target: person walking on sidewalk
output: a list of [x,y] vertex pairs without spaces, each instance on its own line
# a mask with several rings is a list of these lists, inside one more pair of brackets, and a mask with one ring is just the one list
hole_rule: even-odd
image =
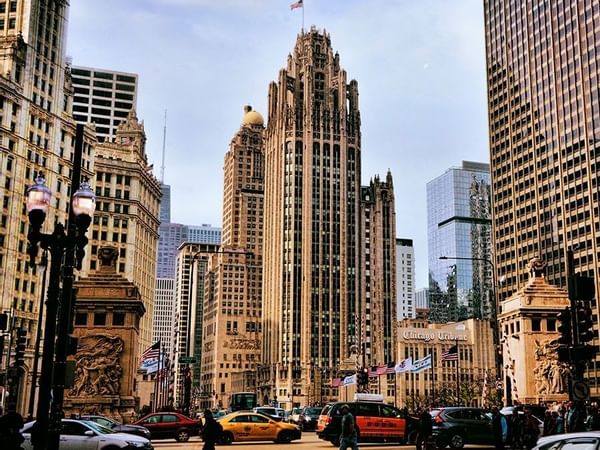
[[349,448],[353,450],[358,450],[359,448],[357,442],[357,435],[354,418],[350,412],[349,406],[345,404],[341,406],[340,411],[342,415],[341,425],[341,429],[340,444],[339,450],[346,450]]

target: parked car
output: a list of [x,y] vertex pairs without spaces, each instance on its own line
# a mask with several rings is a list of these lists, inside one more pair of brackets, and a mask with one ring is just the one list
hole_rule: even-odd
[[493,435],[491,415],[487,410],[479,408],[463,407],[445,407],[430,411],[433,421],[432,436],[437,444],[438,448],[443,448],[449,446],[454,449],[459,449],[463,448],[465,444],[488,445],[493,444]]
[[292,409],[289,414],[288,417],[289,422],[294,424],[299,425],[300,421],[300,415],[303,409],[304,408],[300,408],[296,407],[297,408],[292,408]]
[[259,412],[242,411],[238,411],[220,418],[219,421],[223,428],[221,443],[226,444],[231,444],[232,442],[251,441],[274,441],[280,443],[287,443],[301,438],[301,432],[298,426],[281,421],[277,421]]
[[174,412],[160,412],[148,414],[133,424],[145,427],[150,431],[152,439],[174,438],[179,442],[185,442],[189,440],[190,436],[194,436],[199,434],[200,426],[200,422],[190,418],[182,414]]
[[381,402],[357,401],[355,402],[339,402],[327,405],[322,410],[318,420],[317,431],[319,438],[330,442],[338,447],[341,430],[341,406],[347,404],[355,420],[356,429],[359,443],[384,442],[407,443],[407,433],[411,428],[410,423],[413,419],[404,415],[402,411],[395,407]]
[[319,417],[323,408],[321,407],[310,407],[306,406],[308,407],[304,407],[299,417],[299,425],[302,431],[314,431],[316,430]]
[[[525,408],[531,408],[533,417],[534,417],[538,424],[539,431],[539,435],[542,436],[544,429],[544,423],[543,421],[545,409],[544,407],[535,407],[537,408],[529,407]],[[515,406],[508,406],[501,409],[500,413],[504,415],[509,419],[510,419],[515,409]],[[520,410],[519,413],[520,415],[524,415],[524,411]],[[539,415],[541,412],[541,416]]]
[[[63,419],[59,447],[60,450],[107,450],[124,449],[131,450],[135,449],[146,450],[153,450],[151,442],[146,438],[131,434],[116,432],[91,421],[72,419]],[[33,450],[33,445],[31,442],[31,431],[36,421],[26,423],[21,431],[24,439],[22,446],[25,450]]]
[[277,420],[282,420],[285,416],[285,411],[281,408],[272,407],[264,406],[260,406],[262,407],[257,407],[253,408],[253,412],[258,412],[266,415]]
[[80,415],[78,419],[91,421],[117,432],[119,432],[137,435],[143,437],[147,439],[151,439],[151,435],[149,430],[145,427],[131,424],[122,424],[112,419],[99,415]]
[[597,449],[600,443],[600,431],[590,431],[588,432],[584,432],[570,433],[546,436],[538,438],[536,447],[532,450],[559,450],[563,449],[576,450],[593,450]]

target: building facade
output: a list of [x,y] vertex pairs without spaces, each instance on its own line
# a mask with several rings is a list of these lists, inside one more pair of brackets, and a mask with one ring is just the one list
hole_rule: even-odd
[[[32,0],[3,2],[4,7],[0,12],[0,156],[0,289],[0,311],[10,314],[11,334],[17,328],[27,329],[27,345],[25,371],[22,383],[28,386],[40,304],[43,300],[41,274],[28,268],[26,251],[27,245],[28,217],[24,212],[25,192],[37,175],[43,174],[54,196],[42,231],[48,233],[52,231],[55,222],[66,223],[76,126],[72,116],[73,90],[71,80],[71,69],[65,58],[66,38],[66,20],[69,8],[68,1],[51,1]],[[96,139],[93,130],[85,128],[82,175],[91,178],[94,168],[94,148]],[[22,386],[17,410],[24,414],[30,389]],[[8,362],[5,357],[0,363],[0,371],[4,371]],[[6,399],[4,387],[0,386],[0,398]]]
[[414,297],[415,299],[415,309],[426,310],[424,309],[429,309],[429,288],[422,288],[420,289],[416,289]]
[[203,224],[198,226],[196,225],[188,225],[187,235],[187,241],[191,242],[211,244],[220,244],[222,239],[221,234],[221,227],[215,227],[209,224]]
[[412,319],[416,318],[416,304],[414,284],[416,275],[415,264],[415,256],[413,243],[413,239],[396,238],[396,304],[397,320]]
[[222,244],[218,254],[208,255],[208,272],[204,310],[202,372],[202,383],[201,392],[213,393],[212,398],[207,398],[200,404],[204,407],[208,406],[229,407],[229,395],[241,384],[235,381],[239,379],[244,390],[255,391],[262,336],[262,268],[264,212],[264,120],[259,113],[246,106],[240,129],[234,136],[225,155]]
[[[492,328],[489,320],[468,319],[464,321],[446,324],[432,324],[425,318],[404,320],[397,323],[397,362],[411,357],[413,362],[432,354],[432,368],[418,373],[408,372],[395,375],[398,388],[395,399],[396,403],[412,411],[432,405],[455,405],[458,391],[460,405],[481,406],[496,402],[497,394],[495,385],[496,373]],[[441,356],[444,351],[448,351],[455,344],[458,348],[458,361],[442,361]],[[386,392],[388,401],[392,401],[389,386]]]
[[[569,248],[574,251],[574,272],[597,279],[600,268],[600,197],[598,193],[600,146],[600,97],[596,87],[600,76],[600,53],[595,50],[599,44],[600,10],[596,2],[570,0],[546,3],[532,2],[517,6],[506,0],[486,0],[484,4],[487,66],[489,131],[493,200],[495,261],[498,275],[506,281],[499,288],[500,301],[511,296],[527,283],[527,262],[537,256],[547,262],[546,277],[549,283],[565,288],[567,271],[566,253]],[[588,371],[594,396],[600,392],[600,374],[595,362]]]
[[359,223],[361,140],[357,81],[347,81],[346,72],[341,68],[338,54],[333,51],[329,35],[313,29],[300,34],[284,69],[280,70],[278,81],[270,83],[268,122],[266,133],[265,168],[265,264],[263,274],[263,364],[267,375],[271,398],[290,399],[308,392],[314,367],[336,368],[359,344],[360,307],[358,298],[360,292]]
[[72,75],[74,92],[73,105],[74,118],[80,123],[95,123],[98,142],[112,142],[117,134],[117,128],[120,123],[126,120],[130,111],[137,109],[137,88],[138,78],[137,74],[87,67],[73,66]]
[[[172,315],[174,310],[172,341],[172,352],[169,359],[173,362],[173,398],[176,406],[190,413],[192,390],[200,389],[202,372],[201,368],[203,342],[204,304],[206,300],[206,292],[208,261],[208,257],[219,251],[219,246],[212,244],[199,244],[183,242],[178,249],[176,264],[175,303]],[[203,392],[199,394],[204,398],[210,394]]]
[[427,184],[429,291],[430,319],[439,323],[462,320],[469,318],[492,318],[495,310],[491,238],[490,195],[490,182],[489,165],[481,163],[463,161],[461,167],[451,168],[441,175]]
[[358,326],[360,333],[358,350],[361,355],[361,365],[368,366],[394,361],[395,347],[394,325],[396,318],[396,270],[395,205],[392,174],[388,172],[385,181],[381,181],[377,175],[368,186],[362,187],[360,208],[361,218],[361,273],[363,277],[361,297],[363,299],[358,316],[361,322]]
[[85,257],[83,274],[98,269],[97,248],[105,243],[112,243],[118,250],[117,272],[133,282],[139,288],[146,312],[140,324],[140,345],[142,353],[151,343],[152,333],[152,317],[154,313],[154,293],[156,273],[156,261],[159,226],[160,196],[160,184],[154,176],[148,163],[145,148],[146,139],[143,124],[139,122],[133,110],[125,121],[118,126],[115,142],[105,142],[98,145],[95,163],[95,187],[97,199],[97,206],[91,227],[90,254]]

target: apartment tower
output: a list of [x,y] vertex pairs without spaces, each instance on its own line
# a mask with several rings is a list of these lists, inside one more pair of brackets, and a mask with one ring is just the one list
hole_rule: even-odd
[[116,136],[118,125],[126,119],[130,111],[137,109],[137,88],[138,78],[137,74],[87,67],[73,66],[72,73],[74,93],[73,104],[74,117],[80,123],[94,123],[96,127],[96,133],[99,142],[112,142]]
[[357,81],[347,81],[346,72],[341,68],[338,54],[333,51],[329,34],[313,29],[299,33],[293,53],[288,56],[286,68],[280,70],[278,79],[269,85],[265,157],[265,246],[263,280],[263,349],[261,378],[266,380],[264,387],[270,389],[270,396],[288,404],[306,402],[309,388],[320,369],[333,370],[359,348],[360,304],[360,183],[361,139]]
[[[65,223],[67,216],[76,125],[72,117],[72,100],[71,69],[65,59],[66,37],[66,21],[69,5],[65,0],[42,0],[16,1],[0,1],[0,269],[0,312],[9,312],[11,328],[7,332],[13,333],[17,327],[27,330],[27,342],[25,374],[21,379],[23,385],[28,385],[40,305],[43,301],[41,272],[32,270],[27,265],[27,243],[28,221],[24,206],[26,188],[32,184],[36,175],[43,174],[54,196],[42,232],[51,233],[56,222]],[[85,128],[82,175],[90,178],[93,172],[95,136],[92,129]],[[17,410],[24,414],[30,389],[22,386]],[[0,364],[0,370],[6,368],[8,361],[6,357]],[[5,399],[4,393],[0,393],[0,398]],[[8,346],[3,353],[8,354]]]
[[[597,1],[560,0],[551,2],[524,2],[520,4],[506,0],[484,0],[486,45],[490,150],[493,199],[493,231],[497,273],[505,282],[499,286],[499,300],[505,299],[527,283],[527,262],[537,256],[546,261],[546,279],[555,285],[566,286],[567,265],[566,252],[573,249],[575,272],[598,279],[600,272],[600,194],[598,188],[600,176],[600,93],[598,89],[600,74],[600,7]],[[593,368],[593,391],[598,389],[598,372]],[[593,307],[597,321],[597,302]]]
[[416,319],[415,281],[415,256],[413,243],[413,239],[397,238],[396,243],[396,304],[397,320],[410,319]]
[[201,406],[228,407],[230,395],[237,384],[235,380],[248,380],[240,384],[244,390],[254,391],[256,387],[256,374],[260,358],[262,302],[262,271],[264,206],[263,200],[265,164],[264,149],[264,119],[259,113],[246,106],[240,127],[232,139],[224,159],[224,182],[222,242],[219,253],[198,255],[208,261],[208,272],[205,287],[203,329],[202,378],[201,391],[209,395]]

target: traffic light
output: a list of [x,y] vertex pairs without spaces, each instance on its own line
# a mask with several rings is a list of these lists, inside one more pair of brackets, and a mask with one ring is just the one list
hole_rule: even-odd
[[368,369],[366,368],[362,368],[357,374],[357,384],[360,385],[364,386],[368,384]]
[[582,344],[590,341],[594,339],[595,335],[593,328],[592,314],[592,310],[589,306],[585,306],[580,304],[577,308],[576,312],[577,316],[577,325],[578,343]]
[[558,339],[559,344],[566,346],[569,346],[573,344],[572,325],[572,319],[570,307],[565,307],[565,309],[559,313],[558,312],[557,318],[559,323],[557,329],[561,336]]
[[15,364],[15,366],[22,366],[24,363],[25,354],[27,337],[27,329],[20,328],[16,330],[17,339],[16,340]]

